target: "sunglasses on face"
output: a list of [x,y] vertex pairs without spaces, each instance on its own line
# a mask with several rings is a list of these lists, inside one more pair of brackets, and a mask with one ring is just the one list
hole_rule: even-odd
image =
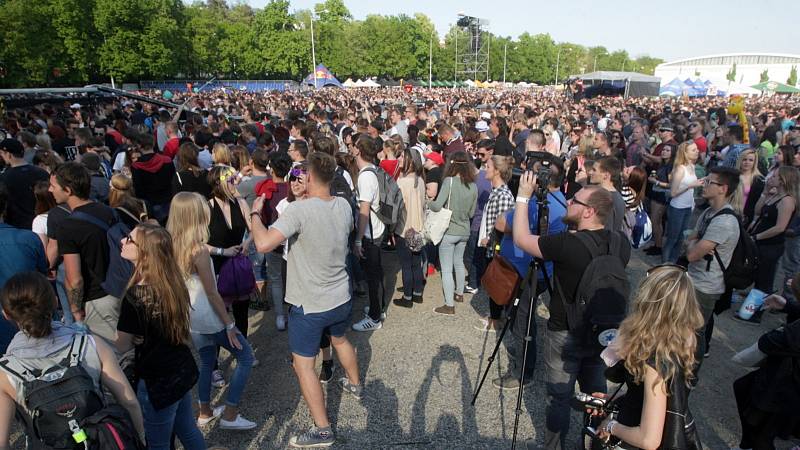
[[291,170],[289,174],[289,181],[296,181],[301,180],[300,176],[304,176],[308,173],[305,169],[296,168]]
[[576,197],[572,197],[569,201],[570,204],[576,204],[589,208],[591,208],[591,206],[581,201]]

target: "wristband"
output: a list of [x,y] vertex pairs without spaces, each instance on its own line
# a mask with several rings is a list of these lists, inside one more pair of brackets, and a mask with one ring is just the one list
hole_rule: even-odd
[[231,323],[225,326],[226,330],[230,331],[235,329],[236,325],[235,326],[235,322],[231,322]]
[[223,256],[224,254],[224,249],[219,247],[217,248],[216,249],[216,254],[219,256]]
[[528,204],[528,203],[530,199],[529,197],[525,197],[520,195],[519,194],[516,198],[515,202],[517,203],[521,203]]
[[362,240],[355,240],[354,243],[355,245],[360,246],[362,245]]
[[605,430],[609,435],[613,435],[613,430],[614,426],[618,423],[616,420],[610,420],[606,425]]

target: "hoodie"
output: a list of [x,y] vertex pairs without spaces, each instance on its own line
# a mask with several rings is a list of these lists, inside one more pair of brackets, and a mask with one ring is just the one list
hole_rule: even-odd
[[160,154],[153,153],[142,155],[137,162],[133,163],[131,169],[134,188],[138,197],[155,205],[161,205],[168,204],[171,199],[172,190],[171,185],[175,170],[172,160],[168,157]]

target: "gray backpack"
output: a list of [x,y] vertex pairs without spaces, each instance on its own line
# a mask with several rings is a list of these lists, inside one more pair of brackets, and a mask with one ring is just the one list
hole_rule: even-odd
[[381,222],[385,224],[390,231],[393,231],[400,217],[400,213],[404,208],[404,203],[401,191],[397,183],[392,176],[380,167],[368,167],[363,170],[374,173],[377,177],[379,189],[379,210],[373,211]]

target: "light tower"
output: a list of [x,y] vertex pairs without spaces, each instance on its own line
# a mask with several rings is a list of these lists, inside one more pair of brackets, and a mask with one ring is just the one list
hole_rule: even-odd
[[459,12],[456,33],[455,81],[466,79],[488,81],[489,77],[489,62],[490,34],[487,29],[489,24],[488,20],[466,15]]

